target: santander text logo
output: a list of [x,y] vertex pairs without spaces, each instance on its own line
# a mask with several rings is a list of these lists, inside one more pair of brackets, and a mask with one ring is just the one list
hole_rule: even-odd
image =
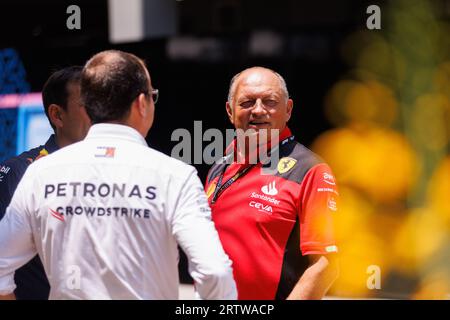
[[275,186],[275,181],[272,182],[267,185],[264,185],[261,189],[261,190],[264,194],[273,196],[278,194],[278,191]]

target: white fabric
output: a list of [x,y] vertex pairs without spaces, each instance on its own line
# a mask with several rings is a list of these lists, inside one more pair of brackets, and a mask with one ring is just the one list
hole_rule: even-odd
[[30,166],[19,184],[3,219],[0,223],[0,295],[14,291],[13,275],[15,270],[39,253],[51,286],[50,299],[177,299],[179,282],[178,273],[178,243],[188,256],[190,273],[194,280],[199,297],[205,299],[236,299],[237,293],[232,274],[231,262],[223,250],[211,218],[211,214],[203,188],[194,168],[148,147],[142,136],[135,130],[129,127],[115,124],[99,124],[92,126],[85,140],[62,149],[37,161]]

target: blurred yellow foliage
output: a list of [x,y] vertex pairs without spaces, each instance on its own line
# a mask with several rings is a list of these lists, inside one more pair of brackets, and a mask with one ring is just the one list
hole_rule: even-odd
[[437,215],[440,219],[447,232],[450,232],[450,156],[447,156],[441,163],[435,171],[430,181],[427,194],[429,206],[435,215]]
[[386,86],[376,81],[360,82],[348,80],[344,80],[337,83],[330,91],[325,101],[326,113],[331,122],[337,125],[345,125],[349,123],[357,121],[362,122],[367,122],[383,126],[391,126],[397,118],[398,112],[398,105],[392,90]]
[[374,200],[380,202],[389,202],[403,199],[413,184],[418,171],[418,163],[412,148],[402,135],[392,130],[374,127],[359,127],[355,125],[356,129],[348,128],[335,129],[327,132],[317,138],[312,147],[314,151],[324,158],[330,165],[340,183],[351,186],[363,191]]

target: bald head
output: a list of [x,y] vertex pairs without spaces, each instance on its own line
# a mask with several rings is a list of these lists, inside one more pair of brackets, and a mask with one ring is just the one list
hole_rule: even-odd
[[230,86],[229,98],[226,104],[227,113],[231,122],[236,129],[241,129],[245,131],[249,129],[258,131],[262,129],[272,131],[273,129],[278,130],[283,130],[287,122],[290,118],[293,105],[293,101],[289,98],[288,93],[284,79],[277,73],[270,69],[259,67],[254,67],[245,70],[233,77]]
[[143,61],[133,54],[115,50],[107,50],[99,53],[95,55],[88,61],[83,69],[81,80],[81,92],[83,101],[86,106],[86,110],[93,123],[109,122],[121,120],[128,116],[132,102],[142,93],[149,95],[150,85],[150,77]]
[[286,83],[283,77],[278,73],[271,69],[263,67],[256,66],[254,67],[248,68],[242,71],[237,74],[231,79],[229,88],[228,97],[228,101],[231,105],[235,97],[236,89],[241,82],[242,81],[258,81],[258,76],[259,78],[264,74],[269,74],[275,78],[278,82],[280,87],[284,94],[286,99],[288,99],[289,95]]

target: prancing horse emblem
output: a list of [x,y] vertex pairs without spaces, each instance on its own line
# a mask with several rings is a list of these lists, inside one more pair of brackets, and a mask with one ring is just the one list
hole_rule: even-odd
[[277,169],[280,174],[286,173],[287,172],[294,167],[297,161],[297,160],[294,159],[289,157],[285,157],[281,159],[280,159],[277,166]]

